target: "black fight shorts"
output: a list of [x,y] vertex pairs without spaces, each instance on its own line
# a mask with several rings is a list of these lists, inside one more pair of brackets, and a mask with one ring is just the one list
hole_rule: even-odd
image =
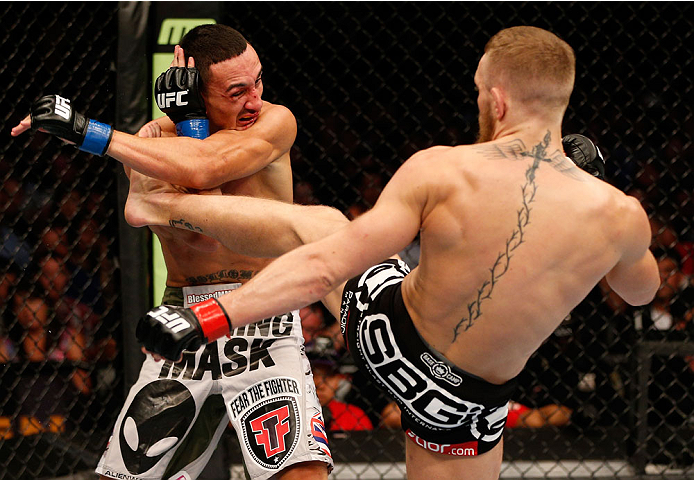
[[398,404],[402,412],[402,426],[408,437],[420,446],[433,452],[458,456],[472,456],[482,454],[492,449],[501,440],[508,412],[508,403],[516,387],[515,378],[502,385],[491,384],[458,368],[426,343],[417,331],[402,300],[401,283],[410,270],[402,261],[389,260],[371,268],[362,274],[348,281],[343,292],[340,323],[346,343],[358,367],[364,372]]

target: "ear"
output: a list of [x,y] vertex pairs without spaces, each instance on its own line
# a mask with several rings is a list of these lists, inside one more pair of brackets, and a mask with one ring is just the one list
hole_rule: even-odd
[[492,96],[493,104],[493,112],[497,120],[502,120],[507,112],[508,108],[507,98],[505,92],[501,88],[497,87],[493,87],[490,92]]

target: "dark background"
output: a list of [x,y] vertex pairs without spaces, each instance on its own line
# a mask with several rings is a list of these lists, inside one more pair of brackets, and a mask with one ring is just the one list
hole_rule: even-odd
[[[675,291],[665,303],[674,320],[670,329],[655,328],[648,309],[612,308],[607,291],[598,287],[529,362],[517,400],[529,406],[557,403],[569,406],[576,412],[570,427],[508,431],[505,460],[574,459],[592,477],[608,458],[620,460],[637,474],[650,462],[690,470],[694,455],[693,367],[685,360],[691,355],[692,263],[694,200],[692,89],[692,4],[688,2],[523,2],[501,3],[219,2],[220,21],[240,30],[257,50],[264,67],[265,99],[291,108],[300,128],[292,153],[296,202],[330,204],[349,214],[369,208],[397,167],[416,151],[437,144],[450,145],[473,142],[477,131],[473,74],[486,41],[501,28],[525,24],[546,28],[564,38],[577,52],[577,79],[563,130],[592,137],[606,156],[608,182],[640,198],[653,223],[654,251],[659,259],[672,258],[677,266],[663,278],[677,278]],[[94,468],[124,398],[123,326],[135,320],[122,314],[125,299],[119,290],[122,263],[143,252],[121,250],[116,161],[87,155],[42,134],[11,138],[8,131],[28,113],[31,102],[43,94],[58,93],[73,100],[75,108],[105,123],[115,123],[118,99],[118,11],[125,3],[8,2],[0,4],[0,45],[4,59],[0,72],[0,136],[0,279],[0,337],[10,351],[0,368],[0,480],[54,476]],[[99,317],[82,332],[87,346],[71,360],[63,341],[82,331],[63,317],[45,278],[54,259],[69,282],[60,292]],[[397,431],[377,432],[334,440],[333,450],[358,452],[355,460],[378,462],[402,461]],[[29,330],[19,319],[30,298],[46,307],[47,344],[38,359],[28,354]],[[54,413],[66,421],[55,433],[40,419],[43,431],[31,434],[22,419],[49,418]],[[46,234],[60,230],[70,253],[59,253],[47,243]],[[79,369],[91,377],[90,392],[77,391],[71,379]],[[88,354],[87,349],[99,350],[105,341],[116,342],[113,356]],[[587,374],[595,380],[592,390],[581,386]],[[370,441],[396,448],[360,448]],[[165,2],[154,2],[152,8],[166,8]]]

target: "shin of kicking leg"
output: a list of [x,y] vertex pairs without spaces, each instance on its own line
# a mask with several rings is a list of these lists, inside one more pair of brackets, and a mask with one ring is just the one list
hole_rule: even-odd
[[169,226],[194,231],[214,238],[228,248],[241,254],[259,257],[276,257],[302,245],[324,238],[344,226],[348,221],[340,212],[329,207],[295,205],[268,199],[234,196],[190,195],[171,194],[152,194],[147,202],[160,210],[167,212],[169,219]]

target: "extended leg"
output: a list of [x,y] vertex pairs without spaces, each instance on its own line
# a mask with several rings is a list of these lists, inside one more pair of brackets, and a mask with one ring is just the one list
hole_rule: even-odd
[[259,257],[276,257],[302,245],[324,238],[349,222],[338,210],[324,206],[305,206],[289,204],[274,200],[240,196],[184,194],[170,185],[150,178],[133,171],[130,176],[131,185],[125,210],[126,221],[134,226],[168,226],[200,233],[214,238],[228,248],[244,255]]
[[[241,254],[256,257],[276,257],[302,245],[322,239],[347,224],[349,220],[336,209],[325,206],[305,206],[289,204],[274,200],[226,195],[203,195],[182,193],[169,184],[148,177],[132,171],[130,175],[130,189],[125,209],[125,218],[132,226],[168,226],[192,231],[212,237],[228,248]],[[322,301],[335,317],[339,318],[342,288],[338,288]]]

